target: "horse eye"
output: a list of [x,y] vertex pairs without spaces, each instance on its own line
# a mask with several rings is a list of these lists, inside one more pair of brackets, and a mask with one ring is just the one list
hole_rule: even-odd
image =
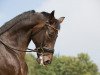
[[50,37],[54,36],[52,35],[54,34],[49,34]]
[[55,33],[54,35],[54,33],[49,33],[49,36],[52,38],[54,38]]

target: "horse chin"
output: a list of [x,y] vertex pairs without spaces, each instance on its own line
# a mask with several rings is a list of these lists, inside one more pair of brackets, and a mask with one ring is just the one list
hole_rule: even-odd
[[39,57],[40,61],[40,65],[43,65],[44,66],[43,60],[43,56],[42,55]]
[[45,66],[44,62],[43,61],[43,56],[41,55],[38,59],[37,57],[37,61],[40,65]]

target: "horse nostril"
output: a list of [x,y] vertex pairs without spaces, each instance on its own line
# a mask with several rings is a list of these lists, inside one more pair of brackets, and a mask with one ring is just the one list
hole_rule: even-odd
[[43,63],[45,64],[51,64],[51,62],[52,61],[48,60]]

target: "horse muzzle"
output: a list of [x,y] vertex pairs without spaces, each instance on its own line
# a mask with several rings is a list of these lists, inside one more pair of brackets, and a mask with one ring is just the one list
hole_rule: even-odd
[[38,59],[37,57],[37,61],[39,64],[44,66],[45,65],[51,64],[51,62],[52,60],[47,56],[40,55]]

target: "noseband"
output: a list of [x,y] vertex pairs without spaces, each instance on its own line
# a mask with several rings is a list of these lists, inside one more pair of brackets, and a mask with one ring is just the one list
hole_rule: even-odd
[[[49,49],[41,46],[43,45],[41,43],[40,47],[33,49],[31,49],[27,48],[27,51],[25,50],[20,50],[12,47],[5,43],[1,40],[0,41],[5,47],[6,47],[12,50],[22,52],[36,52],[39,53],[41,49],[41,52],[45,53],[44,52],[54,53],[54,49]],[[60,29],[57,29],[49,24],[47,21],[46,23],[42,28],[38,30],[30,36],[35,36],[37,34],[46,26],[51,28],[57,31]],[[4,33],[0,34],[1,35]],[[6,31],[5,30],[5,32],[6,32]],[[48,35],[48,37],[49,37],[49,36]]]

